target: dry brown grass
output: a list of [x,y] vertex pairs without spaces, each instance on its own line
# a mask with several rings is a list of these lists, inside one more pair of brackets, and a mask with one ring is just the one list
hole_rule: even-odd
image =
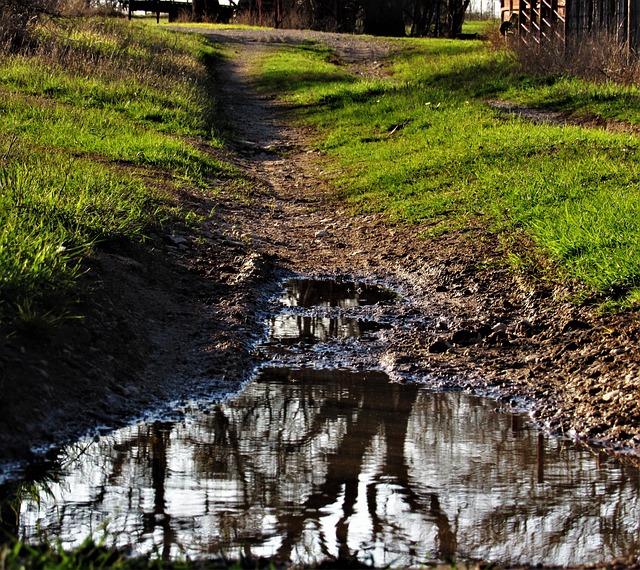
[[579,77],[600,83],[609,81],[624,84],[640,84],[640,61],[637,55],[630,51],[628,45],[605,33],[594,32],[587,36],[565,42],[559,38],[539,43],[525,36],[510,36],[506,40],[525,72],[537,74],[561,74]]
[[57,20],[59,25],[60,17],[121,16],[112,6],[93,4],[84,0],[0,0],[0,55],[21,52],[33,52],[37,49],[42,48],[42,28],[43,22]]
[[3,0],[0,4],[0,53],[13,52],[29,48],[34,41],[33,31],[43,17],[57,12],[57,0]]
[[278,19],[276,21],[276,15],[273,11],[258,13],[254,11],[247,10],[239,12],[235,15],[233,21],[238,24],[244,25],[274,27],[285,29],[308,29],[312,28],[312,20],[308,12],[301,7],[295,4],[290,6],[284,6]]

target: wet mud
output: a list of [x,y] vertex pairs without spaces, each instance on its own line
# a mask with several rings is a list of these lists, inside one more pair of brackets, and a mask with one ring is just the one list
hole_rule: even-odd
[[[49,472],[38,498],[22,500],[13,533],[36,544],[44,538],[69,549],[81,546],[88,529],[100,529],[105,544],[134,556],[235,559],[240,554],[247,560],[269,560],[281,566],[386,567],[402,568],[449,563],[476,565],[479,561],[505,566],[573,566],[631,556],[638,550],[639,470],[536,430],[527,415],[505,413],[496,401],[456,391],[435,391],[418,382],[396,383],[384,371],[318,366],[313,347],[306,344],[302,334],[301,347],[307,354],[303,367],[282,359],[272,345],[265,349],[271,357],[241,389],[212,404],[184,410],[183,418],[152,420],[79,442],[60,451],[57,469]],[[354,288],[326,280],[288,280],[274,302],[267,338],[274,338],[279,315],[293,307],[318,308],[373,307],[370,295],[359,304],[353,300],[369,288],[382,296],[381,304],[398,298],[375,285]],[[374,341],[355,334],[341,352],[360,353]],[[324,339],[330,352],[333,336]]]

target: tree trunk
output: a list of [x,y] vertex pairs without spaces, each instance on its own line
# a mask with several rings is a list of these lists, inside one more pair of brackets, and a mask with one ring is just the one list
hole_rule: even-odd
[[448,34],[450,38],[455,38],[462,33],[462,28],[464,21],[465,14],[471,0],[449,0],[449,21],[450,25]]
[[382,36],[403,37],[405,34],[403,12],[403,8],[401,3],[393,0],[370,0],[364,6],[365,16],[363,33],[378,36]]

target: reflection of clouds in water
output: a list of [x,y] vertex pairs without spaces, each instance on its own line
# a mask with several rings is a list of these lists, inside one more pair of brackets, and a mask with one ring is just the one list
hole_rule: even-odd
[[58,504],[44,497],[40,508],[34,503],[23,503],[20,529],[25,538],[37,537],[38,525],[52,538],[59,538],[64,546],[76,545],[109,520],[110,540],[121,547],[132,541],[137,551],[201,557],[221,554],[236,558],[245,548],[255,556],[279,556],[309,563],[357,553],[361,560],[377,565],[408,565],[451,554],[510,563],[578,564],[637,552],[639,535],[638,471],[607,464],[596,471],[593,455],[564,448],[558,440],[539,442],[538,435],[507,415],[493,413],[492,405],[462,394],[431,394],[413,385],[390,384],[383,374],[369,373],[365,379],[356,374],[332,371],[267,370],[235,398],[185,422],[145,424],[120,431],[91,446],[53,490]]

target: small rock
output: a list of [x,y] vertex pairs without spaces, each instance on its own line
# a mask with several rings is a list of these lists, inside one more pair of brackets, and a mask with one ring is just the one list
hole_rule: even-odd
[[614,390],[604,394],[601,399],[605,402],[608,402],[616,398],[617,398],[620,393],[620,390]]
[[174,245],[177,246],[181,246],[181,245],[185,246],[189,244],[189,243],[188,239],[182,236],[168,236],[168,241]]
[[576,319],[571,319],[563,326],[562,331],[564,333],[576,330],[587,330],[592,328],[590,324],[584,321]]
[[504,333],[506,332],[508,327],[505,323],[499,322],[491,328],[491,332],[494,333]]
[[495,345],[505,347],[512,346],[508,336],[505,332],[499,331],[494,331],[490,335],[486,337],[485,342],[489,345]]
[[450,347],[449,343],[441,340],[437,340],[430,345],[428,349],[430,353],[445,353]]
[[476,344],[480,339],[479,335],[475,331],[471,330],[463,330],[458,330],[453,333],[451,339],[451,343],[459,345],[467,345]]
[[50,376],[48,372],[42,368],[38,367],[34,367],[34,368],[40,375],[46,379],[49,379]]
[[532,332],[533,326],[533,325],[529,320],[523,319],[516,325],[515,330],[518,334],[528,335]]
[[321,238],[328,237],[329,235],[329,234],[326,230],[322,230],[315,233],[315,238]]

